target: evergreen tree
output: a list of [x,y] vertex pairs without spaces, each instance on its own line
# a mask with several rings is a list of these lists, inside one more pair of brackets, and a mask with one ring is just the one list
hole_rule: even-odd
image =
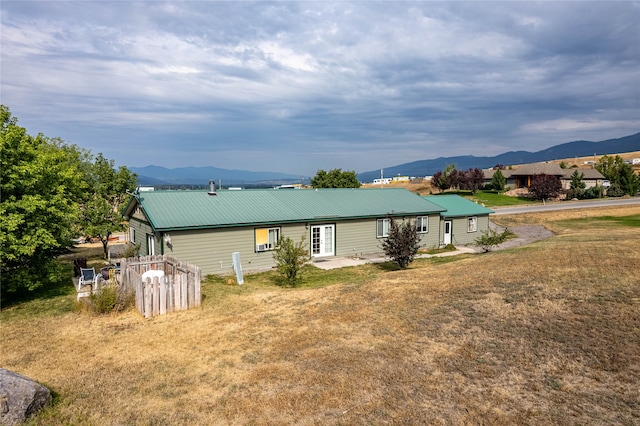
[[505,189],[506,183],[506,179],[500,169],[495,170],[495,171],[491,181],[491,185],[493,189],[498,191],[502,191]]
[[310,180],[311,184],[314,188],[359,188],[361,185],[357,178],[357,175],[355,171],[343,171],[339,168],[337,169],[333,169],[328,172],[322,169],[318,170],[315,176]]
[[586,185],[583,180],[585,174],[577,172],[579,170],[575,170],[570,178],[570,187],[567,196],[568,199],[579,198],[583,198],[584,193],[585,191]]

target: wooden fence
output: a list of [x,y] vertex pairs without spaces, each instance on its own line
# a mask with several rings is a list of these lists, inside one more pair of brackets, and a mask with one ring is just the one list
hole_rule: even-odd
[[[199,267],[185,262],[181,262],[171,256],[161,255],[157,256],[143,256],[136,258],[120,259],[121,282],[124,287],[134,292],[136,308],[143,314],[145,318],[200,306],[201,300],[201,271]],[[143,278],[144,273],[151,270],[162,271],[165,275]]]

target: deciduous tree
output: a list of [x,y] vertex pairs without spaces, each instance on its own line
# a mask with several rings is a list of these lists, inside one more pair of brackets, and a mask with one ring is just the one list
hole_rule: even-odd
[[80,223],[85,234],[89,236],[99,238],[103,246],[103,254],[107,259],[109,238],[113,233],[125,229],[124,218],[122,214],[123,204],[129,197],[126,191],[133,191],[137,183],[137,176],[123,166],[116,169],[113,160],[108,160],[100,153],[96,157],[94,162],[86,167],[86,179],[89,185],[81,208],[82,214]]
[[389,234],[382,244],[382,248],[387,256],[402,269],[406,269],[415,258],[418,252],[420,238],[416,227],[414,223],[407,221],[400,224],[392,218],[390,218]]
[[300,279],[300,272],[305,263],[309,261],[309,256],[304,237],[296,244],[291,238],[284,236],[278,241],[273,257],[276,263],[276,268],[283,278],[282,282],[287,285],[295,287]]
[[357,175],[355,171],[343,171],[339,168],[337,169],[333,169],[328,172],[322,169],[318,170],[315,176],[310,180],[311,184],[314,188],[359,188],[361,185],[357,178]]
[[464,178],[460,181],[465,183],[460,185],[461,189],[471,190],[474,195],[477,191],[484,183],[484,173],[481,169],[477,168],[470,168],[465,172],[463,174]]
[[562,188],[560,180],[557,176],[546,174],[537,174],[532,176],[531,183],[529,189],[529,191],[536,199],[541,200],[555,198],[558,196]]
[[634,174],[632,166],[627,163],[618,155],[614,157],[605,154],[594,166],[599,172],[609,180],[616,190],[608,189],[607,195],[611,196],[620,190],[623,194],[634,195],[640,190],[640,178]]
[[85,187],[79,151],[72,146],[65,145],[62,141],[48,138],[40,134],[34,137],[27,134],[26,129],[18,126],[17,119],[12,117],[8,107],[0,106],[1,121],[0,136],[0,185],[2,197],[0,204],[0,257],[3,294],[34,290],[47,282],[59,279],[59,271],[55,258],[62,248],[70,245],[78,216],[77,199]]

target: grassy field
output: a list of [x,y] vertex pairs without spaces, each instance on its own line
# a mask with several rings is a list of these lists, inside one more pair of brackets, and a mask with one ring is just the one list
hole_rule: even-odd
[[[145,320],[135,312],[99,317],[73,311],[73,293],[50,295],[48,299],[18,304],[2,310],[0,337],[2,366],[40,381],[55,391],[55,404],[30,422],[38,425],[275,424],[465,424],[528,425],[639,424],[640,417],[640,206],[498,217],[502,225],[543,224],[557,233],[555,237],[518,248],[479,255],[456,256],[445,260],[421,259],[403,272],[384,264],[325,271],[309,268],[307,284],[295,289],[275,287],[270,274],[247,275],[244,286],[229,286],[226,279],[212,278],[204,284],[202,308]],[[43,309],[42,304],[60,308]]]

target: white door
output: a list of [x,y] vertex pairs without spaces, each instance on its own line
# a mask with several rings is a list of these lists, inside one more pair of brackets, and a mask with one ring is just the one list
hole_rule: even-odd
[[147,255],[155,255],[155,239],[153,235],[151,234],[147,234]]
[[312,257],[333,256],[334,254],[334,225],[315,225],[311,227],[311,251]]
[[443,244],[446,245],[451,244],[452,240],[452,221],[444,221],[444,231]]

